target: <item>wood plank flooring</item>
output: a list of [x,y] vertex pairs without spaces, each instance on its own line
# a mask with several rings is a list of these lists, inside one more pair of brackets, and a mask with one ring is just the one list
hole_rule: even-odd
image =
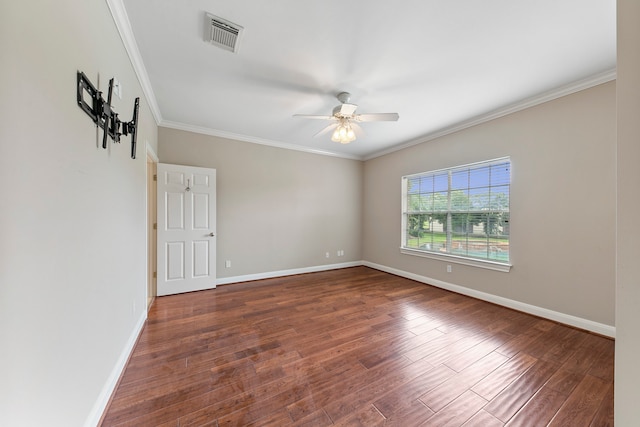
[[104,418],[102,426],[428,426],[613,426],[613,340],[365,267],[352,268],[223,286],[214,290],[157,298]]

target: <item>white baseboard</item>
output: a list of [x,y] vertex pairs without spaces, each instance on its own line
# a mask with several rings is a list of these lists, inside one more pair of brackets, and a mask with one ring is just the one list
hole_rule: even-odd
[[324,265],[309,267],[294,269],[275,271],[247,275],[219,278],[216,281],[216,285],[223,285],[270,278],[287,276],[308,273],[332,270],[350,267],[360,266],[364,265],[362,261],[344,262],[343,263]]
[[528,304],[464,287],[428,277],[415,274],[389,267],[365,261],[363,261],[362,265],[434,286],[440,288],[476,298],[482,300],[537,316],[589,331],[615,339],[616,327],[581,318]]
[[[222,285],[278,277],[331,270],[359,266],[365,266],[454,292],[555,321],[609,337],[615,338],[616,330],[615,326],[608,325],[524,303],[420,275],[366,261],[354,261],[344,263],[324,265],[294,269],[274,271],[247,275],[229,277],[217,279],[217,285]],[[88,427],[97,426],[121,375],[143,327],[147,316],[147,311],[143,311],[120,356],[92,409],[84,425]]]
[[506,307],[589,331],[608,337],[615,338],[616,331],[615,326],[607,325],[582,318],[536,306],[457,285],[428,277],[419,275],[390,267],[366,261],[355,261],[346,263],[325,265],[295,269],[276,271],[217,279],[217,285],[222,285],[278,277],[337,269],[358,266],[362,265],[444,289],[472,297]]
[[98,425],[113,393],[120,377],[132,352],[146,320],[147,316],[147,312],[145,308],[142,312],[140,317],[125,346],[109,377],[95,403],[84,424],[85,427],[93,427]]

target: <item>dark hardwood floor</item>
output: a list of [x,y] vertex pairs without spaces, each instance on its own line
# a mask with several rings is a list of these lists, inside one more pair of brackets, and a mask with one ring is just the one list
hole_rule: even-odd
[[613,426],[613,340],[365,267],[352,268],[223,286],[214,290],[157,298],[101,425],[105,426],[420,426]]

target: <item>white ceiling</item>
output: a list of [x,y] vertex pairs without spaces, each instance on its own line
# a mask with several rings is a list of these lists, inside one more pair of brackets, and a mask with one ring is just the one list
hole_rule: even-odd
[[[115,22],[137,45],[139,51],[129,48],[146,91],[160,125],[197,131],[241,140],[365,159],[544,100],[615,78],[616,58],[615,0],[409,0],[387,1],[353,0],[347,1],[253,0],[110,0],[110,5],[122,1],[127,13]],[[329,115],[338,102],[335,95],[343,90],[352,93],[351,102],[359,105],[358,113],[398,112],[399,122],[362,123],[365,134],[346,146],[330,141],[330,133],[316,138],[312,136],[329,123],[292,117],[295,113]],[[205,11],[245,27],[237,53],[228,52],[204,41]]]

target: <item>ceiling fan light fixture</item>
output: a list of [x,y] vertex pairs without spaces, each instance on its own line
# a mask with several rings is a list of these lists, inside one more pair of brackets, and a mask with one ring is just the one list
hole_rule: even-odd
[[331,140],[334,142],[340,142],[339,127],[337,127],[334,131],[332,135]]
[[348,119],[343,118],[335,129],[332,135],[331,140],[334,142],[339,142],[343,144],[347,144],[355,140],[356,136],[354,131]]
[[348,137],[350,141],[356,140],[355,133],[351,127],[349,127],[347,131],[347,139]]
[[335,107],[330,116],[318,115],[295,114],[294,117],[298,117],[314,119],[329,120],[334,122],[315,134],[315,136],[323,135],[333,129],[331,140],[338,143],[347,144],[357,139],[355,130],[362,131],[358,124],[361,122],[384,121],[397,121],[399,117],[398,113],[378,113],[356,114],[357,105],[349,103],[351,97],[349,93],[345,92],[340,92],[337,97],[341,104]]

